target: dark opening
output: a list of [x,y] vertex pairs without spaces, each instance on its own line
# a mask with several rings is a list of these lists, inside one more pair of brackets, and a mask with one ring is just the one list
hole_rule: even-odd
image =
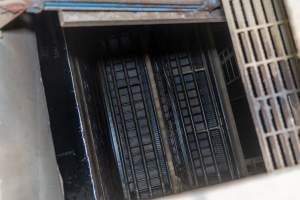
[[[244,155],[250,175],[263,171],[260,152],[241,80],[229,37],[225,24],[197,24],[80,28],[60,29],[55,15],[48,13],[37,18],[37,34],[42,72],[58,163],[63,177],[66,199],[146,199],[158,197],[240,178],[243,170],[238,155]],[[234,129],[231,125],[228,110],[223,101],[230,101],[239,135],[243,152],[237,152],[237,143],[232,140]],[[215,73],[223,74],[230,99],[225,98],[220,91],[220,82]]]

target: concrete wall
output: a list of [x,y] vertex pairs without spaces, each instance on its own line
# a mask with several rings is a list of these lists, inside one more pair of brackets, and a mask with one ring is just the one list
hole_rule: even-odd
[[300,170],[299,166],[294,168],[288,168],[271,173],[238,180],[230,182],[188,192],[163,198],[163,200],[299,200],[299,190]]
[[0,200],[63,200],[63,194],[54,152],[43,86],[41,78],[35,38],[34,33],[28,29],[21,29],[3,31],[0,41]]
[[293,30],[294,37],[298,50],[298,55],[300,55],[299,53],[300,51],[300,14],[300,1],[298,0],[285,0],[287,12],[288,16],[289,14],[289,19],[291,26],[292,32]]

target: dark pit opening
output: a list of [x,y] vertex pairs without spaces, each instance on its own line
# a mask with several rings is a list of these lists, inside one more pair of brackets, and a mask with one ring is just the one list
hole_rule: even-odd
[[64,183],[66,199],[149,199],[225,182],[264,171],[256,135],[232,47],[226,24],[196,24],[74,28],[60,29],[55,14],[47,13],[37,17],[36,24],[40,59],[52,130],[58,162]]

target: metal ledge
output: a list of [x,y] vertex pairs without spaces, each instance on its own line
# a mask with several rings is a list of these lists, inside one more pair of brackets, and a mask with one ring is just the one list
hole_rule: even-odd
[[162,24],[168,24],[191,23],[196,23],[219,22],[225,22],[225,17],[223,11],[220,9],[210,12],[206,11],[192,12],[136,12],[101,12],[97,11],[89,12],[65,11],[60,11],[59,14],[60,23],[62,27],[79,27],[102,26],[110,26],[129,25]]
[[67,0],[37,0],[38,3],[33,4],[28,10],[30,12],[39,12],[43,10],[56,10],[83,11],[117,11],[146,12],[188,12],[195,11],[212,10],[220,7],[220,0],[129,0]]

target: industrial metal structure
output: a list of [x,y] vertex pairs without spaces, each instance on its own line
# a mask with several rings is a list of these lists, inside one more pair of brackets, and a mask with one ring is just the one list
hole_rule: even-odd
[[[53,0],[2,0],[0,4],[0,29],[3,33],[0,39],[0,74],[4,75],[1,80],[0,93],[8,97],[0,97],[0,117],[0,130],[9,133],[9,139],[2,139],[3,149],[0,159],[4,164],[0,173],[0,199],[39,199],[45,195],[52,199],[120,199],[189,198],[190,195],[209,199],[218,194],[227,198],[225,187],[230,191],[244,190],[248,181],[252,188],[259,184],[254,177],[235,182],[239,179],[263,173],[271,173],[271,175],[260,175],[263,182],[274,181],[273,185],[293,173],[297,175],[297,169],[291,170],[285,174],[272,171],[298,165],[300,161],[300,146],[299,117],[300,113],[299,78],[299,35],[295,18],[298,14],[293,8],[293,0],[131,0]],[[19,183],[7,181],[10,176],[23,178]],[[5,147],[9,144],[17,147],[9,151]],[[12,129],[12,120],[16,120],[16,128]],[[49,117],[43,107],[47,103]],[[20,190],[19,194],[12,192],[15,188]],[[20,163],[12,164],[21,157]],[[17,65],[26,67],[18,70]],[[16,56],[15,60],[11,59],[12,54]],[[35,69],[29,68],[31,62]],[[32,160],[36,155],[37,163]],[[24,48],[27,44],[28,53]],[[38,170],[37,176],[32,175]]]

